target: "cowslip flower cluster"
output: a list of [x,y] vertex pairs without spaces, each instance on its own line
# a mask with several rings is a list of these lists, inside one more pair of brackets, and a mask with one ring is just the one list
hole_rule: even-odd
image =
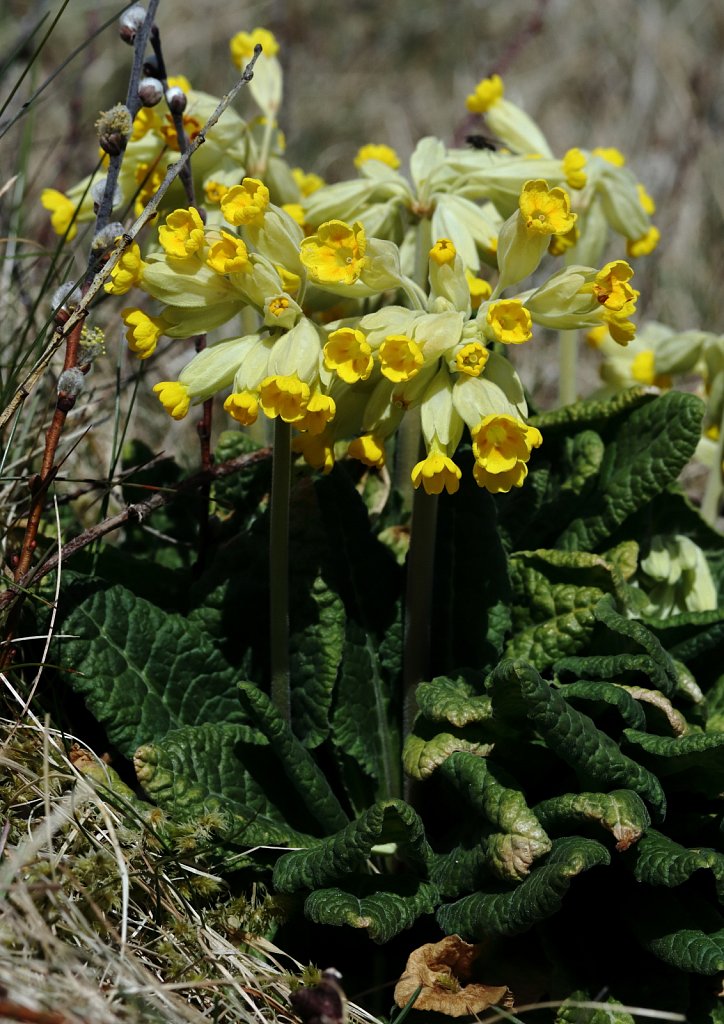
[[[394,150],[380,142],[361,146],[356,159],[358,178],[331,185],[283,160],[276,120],[283,90],[277,40],[264,29],[238,33],[231,42],[232,59],[241,68],[259,41],[265,49],[250,88],[262,115],[249,125],[233,114],[222,118],[211,155],[192,167],[204,197],[204,212],[177,200],[161,219],[155,244],[144,254],[136,243],[120,259],[105,290],[119,296],[137,288],[155,302],[151,312],[136,303],[121,310],[129,347],[142,360],[151,357],[161,337],[184,339],[240,321],[244,324],[193,357],[174,381],[161,381],[154,388],[164,408],[176,420],[221,391],[228,416],[247,427],[261,415],[286,422],[295,429],[294,447],[312,467],[328,472],[342,451],[372,467],[383,466],[390,440],[407,414],[418,409],[426,456],[412,469],[412,484],[432,494],[458,491],[461,473],[454,457],[466,431],[473,452],[475,482],[495,494],[523,485],[532,453],[544,439],[529,423],[523,386],[506,354],[508,347],[532,343],[536,326],[564,330],[605,328],[617,344],[626,345],[634,335],[633,314],[638,293],[631,284],[633,269],[624,259],[599,265],[610,227],[641,252],[650,233],[650,201],[632,175],[609,153],[576,150],[556,159],[535,123],[503,97],[502,83],[495,78],[480,84],[467,106],[485,114],[506,148],[499,151],[451,149],[435,138],[422,139],[412,154],[407,177]],[[142,201],[127,186],[141,165],[151,167],[160,136],[173,145],[160,113],[143,111],[127,153],[121,190],[126,201]],[[190,91],[187,116],[200,118],[216,100]]]

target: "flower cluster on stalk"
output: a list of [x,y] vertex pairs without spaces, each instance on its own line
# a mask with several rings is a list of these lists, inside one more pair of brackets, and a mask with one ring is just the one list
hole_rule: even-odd
[[[180,184],[166,196],[155,243],[142,252],[136,243],[125,252],[106,287],[111,294],[146,293],[155,306],[128,305],[121,311],[129,347],[141,360],[152,356],[160,338],[184,339],[229,325],[228,334],[191,358],[175,380],[158,382],[153,390],[174,419],[222,391],[226,413],[244,427],[262,416],[281,419],[295,428],[294,447],[310,465],[327,473],[343,452],[371,466],[383,466],[391,439],[408,413],[418,409],[426,455],[412,470],[412,483],[429,493],[456,492],[461,474],[454,455],[466,431],[473,450],[475,482],[494,493],[523,485],[532,451],[543,442],[540,432],[528,423],[524,388],[506,353],[507,346],[532,343],[535,328],[605,330],[620,347],[633,339],[636,298],[631,266],[623,258],[602,263],[611,230],[624,237],[629,256],[644,254],[657,243],[650,198],[616,151],[572,149],[557,159],[534,121],[506,98],[499,78],[483,80],[467,100],[470,112],[483,114],[501,144],[499,149],[450,148],[434,137],[420,140],[404,174],[397,154],[387,145],[362,145],[355,161],[358,177],[331,185],[287,163],[277,122],[283,83],[276,39],[264,29],[234,36],[230,52],[241,68],[259,41],[264,48],[249,88],[261,114],[248,123],[227,110],[191,163],[201,210],[180,200]],[[143,108],[135,120],[119,183],[119,206],[140,209],[174,155],[173,121],[154,108]],[[51,190],[43,198],[59,233],[92,216],[93,204],[87,180],[64,196]],[[188,135],[200,130],[217,101],[177,79],[188,98],[184,118]]]

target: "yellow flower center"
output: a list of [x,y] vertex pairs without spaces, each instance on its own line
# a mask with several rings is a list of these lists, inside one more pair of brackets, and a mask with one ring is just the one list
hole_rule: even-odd
[[458,371],[474,377],[479,377],[488,361],[489,355],[488,351],[483,345],[478,342],[470,342],[462,347],[457,353],[455,359],[455,364]]
[[423,352],[414,340],[404,335],[389,335],[380,347],[379,351],[382,374],[392,382],[398,383],[412,379],[417,374],[424,363]]
[[358,280],[365,266],[366,238],[362,225],[357,221],[353,226],[339,220],[333,220],[320,225],[316,234],[302,240],[300,248],[300,258],[313,280],[321,284],[338,284],[351,285]]
[[505,344],[520,344],[529,340],[532,336],[532,320],[528,309],[518,300],[502,300],[492,303],[488,309],[486,319],[496,340]]
[[519,200],[519,207],[528,233],[541,235],[564,234],[572,228],[578,216],[571,212],[569,195],[562,189],[557,187],[549,189],[546,180],[539,179],[527,181],[524,185]]

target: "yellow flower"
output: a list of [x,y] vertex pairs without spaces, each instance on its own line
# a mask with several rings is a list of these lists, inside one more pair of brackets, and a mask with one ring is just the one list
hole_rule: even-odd
[[322,187],[325,183],[323,178],[314,173],[308,173],[297,167],[292,169],[292,176],[303,197],[307,197]]
[[337,329],[331,333],[324,347],[324,362],[327,369],[334,370],[345,383],[354,384],[361,380],[367,380],[372,372],[373,364],[372,350],[362,331],[350,327]]
[[628,283],[632,277],[634,272],[630,265],[622,260],[616,260],[608,263],[599,271],[592,286],[597,301],[608,310],[618,312],[622,310],[627,303],[634,302],[638,293]]
[[655,201],[651,197],[642,183],[638,183],[636,187],[640,203],[645,213],[651,216],[655,213],[656,207]]
[[659,229],[652,225],[644,236],[638,239],[627,241],[627,255],[632,258],[640,257],[651,253],[657,246],[660,239],[660,233]]
[[240,69],[248,62],[253,55],[255,46],[259,43],[263,49],[263,54],[269,57],[277,55],[279,49],[279,45],[273,33],[263,28],[255,28],[251,33],[240,32],[233,36],[230,42],[230,51],[232,60],[236,67]]
[[173,76],[169,76],[167,80],[169,87],[175,87],[179,88],[188,96],[192,88],[190,81],[183,75],[177,75]]
[[190,407],[190,398],[187,386],[179,382],[172,382],[166,381],[154,385],[153,390],[157,394],[164,408],[174,419],[179,420],[185,417]]
[[361,147],[358,151],[354,159],[354,164],[359,170],[366,161],[372,160],[376,160],[385,164],[393,169],[397,169],[401,163],[399,156],[394,149],[384,144],[368,144]]
[[[634,298],[619,310],[609,310],[603,306],[603,317],[609,332],[613,340],[624,347],[635,337],[636,325],[629,318],[635,312],[636,298]],[[635,297],[638,297],[639,292],[634,292]]]
[[141,107],[135,117],[130,141],[137,141],[141,139],[150,131],[156,130],[159,120],[158,114],[154,108],[145,107]]
[[301,454],[309,466],[314,469],[323,472],[326,476],[332,469],[335,462],[333,445],[328,436],[324,433],[316,435],[305,433],[295,437],[292,442],[292,450],[296,453]]
[[440,494],[444,488],[449,494],[457,493],[462,472],[453,460],[439,452],[431,451],[424,460],[417,463],[412,470],[411,477],[413,484],[416,490],[421,484],[428,495]]
[[303,419],[310,396],[310,389],[308,384],[302,381],[295,375],[276,375],[267,377],[260,383],[259,402],[265,414],[270,418],[280,417],[284,422],[295,423]]
[[609,163],[615,166],[620,167],[624,166],[626,162],[625,156],[616,147],[597,147],[592,150],[592,153]]
[[134,177],[138,187],[134,203],[134,214],[138,216],[158,190],[165,176],[163,169],[157,163],[139,162],[135,168]]
[[471,342],[462,346],[456,354],[455,359],[455,369],[470,376],[479,377],[483,370],[489,358],[489,352],[480,342]]
[[578,242],[580,234],[578,226],[574,225],[569,231],[561,235],[556,234],[552,236],[548,247],[549,254],[553,256],[560,256],[573,247]]
[[327,425],[334,417],[336,410],[334,399],[317,391],[312,394],[307,403],[303,417],[295,422],[295,427],[301,431],[307,431],[314,436],[322,433]]
[[222,214],[229,223],[235,226],[242,225],[253,225],[260,226],[270,202],[269,189],[258,179],[245,177],[240,185],[233,186],[224,195],[221,200],[221,206]]
[[67,230],[67,240],[69,241],[77,234],[77,227],[75,223],[71,223],[76,212],[76,205],[60,191],[51,188],[47,188],[42,191],[40,199],[43,207],[51,212],[51,224],[57,235],[65,235]]
[[514,467],[507,471],[494,474],[484,469],[477,461],[473,468],[474,477],[477,484],[491,493],[508,493],[512,487],[521,487],[528,473],[528,466],[523,462],[517,462]]
[[132,287],[138,287],[141,283],[144,269],[147,265],[141,257],[140,247],[134,242],[122,255],[116,265],[111,272],[111,279],[105,283],[104,288],[107,293],[117,295],[126,294]]
[[586,155],[578,148],[572,148],[566,152],[562,161],[564,176],[569,187],[577,190],[582,189],[585,185],[587,180],[587,176],[584,170],[586,163]]
[[429,259],[439,266],[455,263],[456,249],[453,243],[450,239],[443,238],[438,240],[429,251]]
[[549,189],[546,180],[539,179],[527,181],[523,186],[520,197],[519,206],[527,230],[530,234],[541,235],[564,234],[572,228],[578,216],[571,212],[569,195],[563,189],[556,187]]
[[204,185],[204,191],[207,202],[211,205],[218,205],[224,196],[229,190],[227,186],[212,179],[208,179]]
[[490,283],[472,274],[472,272],[466,269],[465,274],[470,292],[472,309],[475,310],[479,308],[481,302],[489,298],[492,292],[492,288]]
[[304,227],[305,223],[305,214],[304,207],[299,203],[284,203],[281,208],[286,213],[301,227]]
[[531,316],[527,308],[519,300],[512,299],[493,302],[488,309],[486,319],[496,341],[506,344],[519,344],[528,341],[532,336],[532,323]]
[[243,392],[233,393],[228,396],[224,403],[224,409],[231,417],[244,426],[248,426],[252,424],[256,421],[258,414],[258,403],[257,396],[248,390]]
[[363,226],[358,221],[352,226],[340,220],[331,220],[320,225],[316,234],[304,239],[300,247],[300,259],[314,281],[321,284],[340,284],[351,285],[358,280],[365,266],[366,238]]
[[177,209],[167,216],[165,225],[159,226],[159,242],[169,256],[177,258],[185,258],[192,255],[204,246],[204,225],[198,212],[193,206],[188,209]]
[[146,359],[152,354],[156,347],[159,338],[164,332],[167,325],[162,317],[154,317],[149,315],[137,308],[127,307],[120,312],[127,329],[126,336],[130,350],[141,359]]
[[275,265],[275,268],[279,274],[284,291],[288,294],[292,296],[296,295],[301,285],[301,280],[300,276],[280,265]]
[[398,383],[410,380],[418,373],[424,362],[424,357],[422,351],[415,341],[405,335],[391,335],[386,337],[379,350],[381,372],[386,378],[394,383]]
[[482,79],[477,85],[474,92],[466,98],[466,108],[472,113],[484,113],[499,100],[503,98],[504,90],[503,82],[499,75],[495,74],[489,78]]
[[472,432],[473,452],[477,463],[488,473],[496,474],[508,472],[514,468],[518,462],[527,462],[533,447],[538,447],[542,442],[542,437],[539,431],[508,414],[492,414],[483,418]]
[[247,248],[243,240],[221,228],[221,239],[212,244],[206,258],[206,264],[219,274],[228,274],[248,271],[251,267]]
[[[168,148],[176,152],[180,151],[178,139],[178,134],[172,117],[169,113],[159,127],[159,133],[165,142]],[[192,141],[198,136],[202,129],[202,124],[194,115],[184,114],[183,121],[184,133],[188,142]]]
[[349,457],[356,459],[371,467],[380,468],[384,466],[385,462],[385,454],[384,441],[376,437],[372,434],[367,434],[355,439],[349,444],[348,451]]

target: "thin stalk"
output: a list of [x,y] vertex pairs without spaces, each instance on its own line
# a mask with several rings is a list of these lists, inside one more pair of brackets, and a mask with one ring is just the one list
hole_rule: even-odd
[[274,705],[287,724],[291,723],[289,650],[289,513],[291,474],[291,427],[278,416],[274,422],[274,435],[270,521],[270,630],[271,698]]
[[410,733],[417,708],[416,689],[419,682],[427,677],[429,670],[431,639],[431,616],[438,503],[438,495],[429,495],[420,487],[414,494],[410,544],[407,559],[404,650],[403,655],[403,736],[407,737]]
[[574,331],[559,331],[559,404],[566,405],[574,403],[577,398],[578,334]]
[[710,468],[702,501],[701,512],[702,516],[706,522],[713,526],[716,524],[724,486],[724,472],[722,466],[722,461],[724,457],[724,406],[719,427],[719,434],[716,444],[714,463]]

